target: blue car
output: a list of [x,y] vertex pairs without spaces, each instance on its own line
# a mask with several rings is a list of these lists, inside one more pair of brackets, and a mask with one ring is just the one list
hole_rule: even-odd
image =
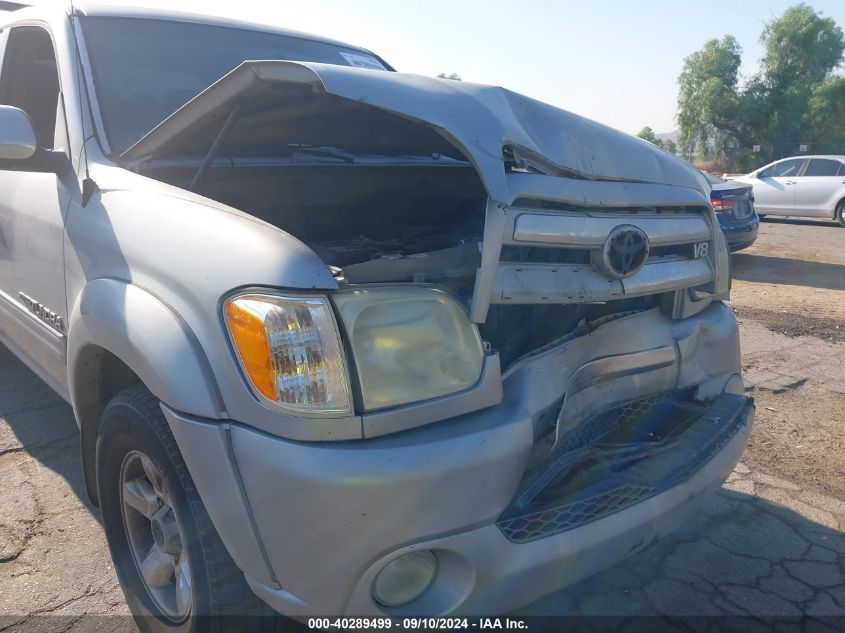
[[731,180],[726,180],[710,174],[705,173],[712,186],[710,196],[711,202],[731,252],[739,251],[752,245],[757,238],[760,220],[754,208],[753,186]]

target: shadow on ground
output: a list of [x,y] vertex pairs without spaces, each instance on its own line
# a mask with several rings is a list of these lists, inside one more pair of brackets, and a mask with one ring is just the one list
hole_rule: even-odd
[[94,512],[87,496],[82,473],[78,430],[71,407],[5,348],[0,344],[0,474],[6,465],[18,461],[24,453],[62,477],[82,505]]
[[734,278],[744,281],[760,283],[793,285],[836,290],[845,290],[845,265],[742,253],[732,254],[732,273]]
[[[765,494],[773,499],[780,496],[786,504],[800,504],[802,512],[759,497],[723,488],[707,505],[697,518],[670,537],[620,564],[571,587],[542,599],[524,610],[524,614],[632,617],[636,616],[723,617],[727,626],[732,618],[740,631],[755,630],[753,618],[765,618],[770,626],[779,618],[783,624],[795,625],[811,616],[823,620],[837,618],[845,624],[845,535],[836,526],[841,525],[831,512],[793,500],[792,495],[814,500],[819,506],[831,501],[841,511],[844,504],[801,491],[797,486],[771,478],[772,482],[795,488],[791,491],[775,486],[763,486]],[[817,512],[821,523],[806,516]],[[689,631],[688,622],[678,622],[679,627]]]
[[768,216],[760,219],[764,222],[775,224],[786,224],[810,226],[827,226],[835,228],[842,228],[835,220],[814,219],[791,217],[783,217]]

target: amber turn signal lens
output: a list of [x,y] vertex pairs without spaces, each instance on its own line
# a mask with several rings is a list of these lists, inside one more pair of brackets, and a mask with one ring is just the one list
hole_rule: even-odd
[[226,303],[226,313],[229,329],[243,367],[255,388],[263,395],[272,400],[276,399],[275,379],[266,332],[262,318],[250,311],[244,306],[235,302]]
[[264,294],[246,294],[230,299],[225,306],[226,323],[241,365],[256,393],[281,408],[295,412],[339,416],[351,413],[352,401],[347,370],[339,334],[330,305],[326,297],[295,297]]

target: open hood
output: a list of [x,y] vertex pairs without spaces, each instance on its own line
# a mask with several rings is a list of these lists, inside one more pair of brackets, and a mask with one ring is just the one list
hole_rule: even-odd
[[544,173],[580,179],[643,182],[689,187],[703,192],[707,189],[700,174],[691,166],[648,143],[579,116],[504,89],[456,81],[325,64],[281,61],[246,61],[176,111],[123,153],[122,159],[132,161],[203,156],[208,152],[228,118],[230,128],[219,142],[219,157],[242,158],[271,157],[282,147],[301,146],[339,148],[356,154],[407,156],[442,156],[471,161],[478,171],[491,198],[506,205],[512,202],[506,175],[506,161],[522,160]]

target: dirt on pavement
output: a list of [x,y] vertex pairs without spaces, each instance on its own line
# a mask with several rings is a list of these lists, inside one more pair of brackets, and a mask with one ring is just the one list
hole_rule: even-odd
[[750,319],[761,323],[768,329],[774,332],[780,333],[792,338],[804,336],[813,336],[829,342],[845,342],[845,326],[840,318],[823,318],[802,314],[788,313],[759,308],[745,307],[737,307],[735,311],[739,319]]
[[758,468],[806,485],[845,500],[845,248],[845,231],[835,223],[806,220],[767,218],[761,225],[758,240],[752,247],[733,256],[734,283],[731,302],[740,322],[743,348],[743,367],[746,383],[757,404],[756,423],[743,460],[753,469]]
[[743,459],[760,470],[776,473],[784,478],[811,486],[841,499],[845,499],[845,399],[843,395],[832,396],[821,387],[811,385],[779,393],[757,388],[754,394],[757,406],[757,421]]

